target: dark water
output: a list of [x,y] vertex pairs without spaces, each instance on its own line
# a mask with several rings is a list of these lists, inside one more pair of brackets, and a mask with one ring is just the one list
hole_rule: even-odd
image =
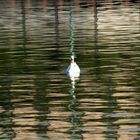
[[[9,1],[5,0],[1,0],[0,9],[0,139],[5,140],[140,140],[140,3],[137,1],[131,2],[127,1],[114,1],[112,4],[111,0],[105,1],[99,1],[96,3],[91,0],[72,1],[71,6],[69,2],[61,0],[56,1],[38,0],[25,0],[25,2],[13,0]],[[76,61],[81,69],[81,73],[79,81],[72,82],[65,74],[65,70],[69,63],[70,54],[72,49],[76,56]],[[71,16],[74,29],[72,30],[69,25]],[[73,41],[74,46],[73,50],[71,41]],[[70,16],[70,10],[73,11]]]

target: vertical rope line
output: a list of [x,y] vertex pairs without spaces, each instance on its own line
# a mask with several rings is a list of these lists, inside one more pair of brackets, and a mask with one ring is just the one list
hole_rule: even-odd
[[74,55],[74,18],[73,17],[72,4],[70,0],[69,13],[69,21],[70,35],[70,45],[69,43],[70,47],[70,51],[71,55]]

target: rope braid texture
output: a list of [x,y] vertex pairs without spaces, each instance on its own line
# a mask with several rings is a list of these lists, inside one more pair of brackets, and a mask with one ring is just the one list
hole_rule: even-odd
[[69,21],[70,35],[70,45],[69,43],[70,47],[70,51],[71,55],[75,56],[74,49],[74,21],[72,7],[72,3],[70,0],[69,11]]

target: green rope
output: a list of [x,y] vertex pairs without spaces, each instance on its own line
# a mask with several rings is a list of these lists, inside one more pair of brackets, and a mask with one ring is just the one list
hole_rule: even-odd
[[74,20],[73,16],[72,5],[70,1],[69,12],[69,20],[70,34],[70,51],[71,55],[74,55]]

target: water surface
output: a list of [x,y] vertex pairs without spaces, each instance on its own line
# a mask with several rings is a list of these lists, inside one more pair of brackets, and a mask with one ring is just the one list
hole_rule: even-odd
[[[21,0],[17,1],[13,0],[9,1],[1,0],[0,11],[0,103],[0,139],[7,140],[22,140],[26,139],[35,140],[114,140],[136,140],[140,139],[140,86],[140,10],[138,1],[132,2],[115,1],[113,4],[111,1],[101,1],[96,3],[91,0],[72,1],[71,3],[66,1],[49,1],[45,0],[39,1],[30,0],[22,2]],[[77,62],[81,69],[81,73],[79,81],[72,81],[65,75],[65,70],[69,64],[69,60],[71,53],[75,54]],[[73,24],[73,28],[69,25],[70,23]]]

